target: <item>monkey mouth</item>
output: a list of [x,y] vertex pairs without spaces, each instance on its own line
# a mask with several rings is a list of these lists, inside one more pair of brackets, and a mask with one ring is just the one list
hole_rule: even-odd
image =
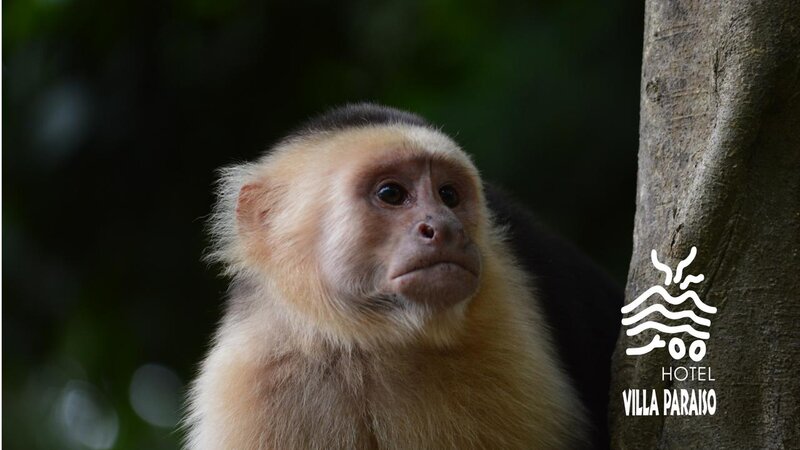
[[395,280],[409,276],[420,272],[432,270],[439,270],[444,273],[456,271],[461,271],[466,272],[474,277],[478,276],[477,270],[468,266],[467,264],[451,259],[424,259],[409,267],[403,270],[398,274],[390,278]]
[[470,252],[434,252],[423,255],[416,254],[398,269],[389,273],[397,274],[389,278],[389,287],[390,291],[398,294],[403,298],[413,303],[426,305],[437,308],[447,308],[467,299],[477,291],[481,264],[479,254]]

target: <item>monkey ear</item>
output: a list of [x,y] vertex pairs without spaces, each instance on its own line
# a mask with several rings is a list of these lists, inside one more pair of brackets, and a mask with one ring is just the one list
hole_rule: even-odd
[[267,204],[266,199],[267,195],[267,191],[264,186],[258,183],[251,183],[245,185],[240,189],[237,202],[236,211],[237,220],[240,230],[247,233],[262,229],[266,222],[267,210]]

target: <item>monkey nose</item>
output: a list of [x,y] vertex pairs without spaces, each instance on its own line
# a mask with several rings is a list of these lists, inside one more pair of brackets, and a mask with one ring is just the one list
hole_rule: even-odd
[[418,231],[421,236],[426,239],[431,240],[435,237],[436,233],[434,227],[428,224],[423,222],[418,225]]

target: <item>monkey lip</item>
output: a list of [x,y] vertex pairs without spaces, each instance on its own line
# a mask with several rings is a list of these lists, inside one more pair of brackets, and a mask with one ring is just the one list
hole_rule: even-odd
[[478,277],[477,270],[470,267],[466,264],[449,258],[438,258],[432,259],[424,259],[409,267],[403,270],[398,274],[390,278],[395,280],[421,272],[436,269],[440,269],[444,271],[460,270],[466,272],[475,277]]
[[404,263],[395,271],[389,272],[396,274],[389,279],[389,289],[414,303],[424,304],[438,308],[446,308],[469,298],[478,288],[480,270],[481,266],[479,254],[474,251],[450,251],[418,252],[404,259]]

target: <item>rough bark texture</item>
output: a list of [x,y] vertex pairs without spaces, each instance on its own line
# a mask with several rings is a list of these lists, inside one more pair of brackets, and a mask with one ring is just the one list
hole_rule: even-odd
[[[664,274],[652,268],[650,252],[655,248],[661,261],[674,268],[696,245],[698,253],[689,273],[705,273],[705,281],[693,287],[703,301],[719,309],[712,319],[706,357],[697,364],[689,359],[674,361],[665,348],[640,356],[626,356],[625,348],[650,343],[654,330],[630,337],[622,330],[615,354],[611,395],[612,447],[617,448],[799,448],[800,444],[800,3],[795,0],[748,1],[648,1],[646,5],[641,98],[639,166],[633,253],[626,291],[626,304],[653,285],[663,284]],[[621,392],[627,389],[715,389],[718,402],[716,415],[626,417]],[[711,366],[715,381],[662,381],[662,367]],[[673,284],[666,288],[675,296],[681,291]],[[660,334],[668,342],[673,335]]]

